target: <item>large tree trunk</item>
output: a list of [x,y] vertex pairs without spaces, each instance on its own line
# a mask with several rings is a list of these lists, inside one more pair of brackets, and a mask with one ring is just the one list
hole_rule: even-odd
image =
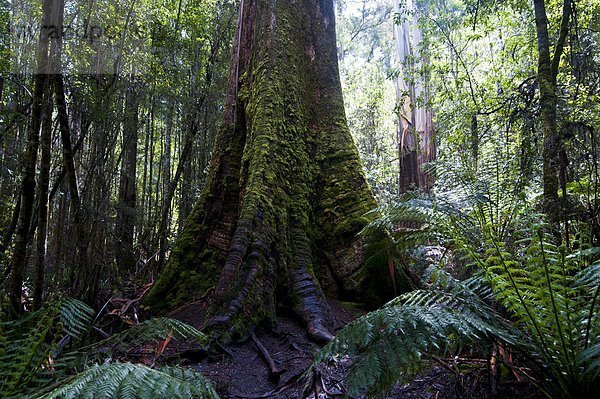
[[395,80],[396,93],[399,106],[398,125],[398,145],[400,177],[399,182],[400,193],[413,189],[420,189],[428,192],[433,183],[432,177],[427,175],[422,169],[423,164],[433,161],[435,157],[435,142],[433,124],[433,114],[429,104],[429,94],[427,76],[423,76],[422,67],[425,57],[425,51],[422,47],[423,35],[419,26],[417,8],[413,0],[408,0],[401,5],[400,0],[394,0],[394,11],[396,15],[401,15],[404,19],[396,25],[394,30],[397,56],[400,63],[400,74]]
[[[227,101],[222,126],[217,137],[206,185],[200,201],[191,214],[163,273],[146,299],[147,304],[160,309],[173,307],[214,288],[207,323],[226,337],[245,332],[262,321],[275,319],[276,305],[290,305],[306,324],[309,335],[318,342],[332,339],[325,294],[356,299],[364,287],[365,272],[361,266],[365,258],[363,239],[356,235],[369,220],[364,214],[377,205],[362,173],[359,157],[346,123],[336,53],[334,14],[332,0],[275,1],[265,0],[243,0],[241,6]],[[379,296],[392,294],[391,283],[384,278],[388,285],[377,287]],[[367,278],[374,279],[385,275],[386,265],[382,263],[379,270]]]

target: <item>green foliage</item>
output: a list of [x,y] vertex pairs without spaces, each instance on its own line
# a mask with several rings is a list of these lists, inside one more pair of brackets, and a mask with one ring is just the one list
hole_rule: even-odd
[[193,371],[180,368],[165,367],[160,369],[153,369],[143,365],[123,363],[112,363],[114,364],[94,365],[74,376],[59,382],[50,388],[51,392],[42,395],[36,394],[31,397],[42,399],[82,398],[87,397],[102,399],[118,398],[125,399],[148,398],[172,398],[176,399],[199,398],[215,399],[219,397],[211,383],[199,373]]
[[346,327],[332,342],[322,349],[313,363],[313,367],[322,362],[338,359],[342,356],[352,361],[352,366],[348,374],[346,384],[348,396],[357,397],[365,393],[372,395],[390,387],[399,380],[404,380],[419,372],[424,357],[434,354],[442,355],[452,353],[461,345],[490,345],[496,337],[501,337],[503,341],[513,343],[521,339],[519,331],[516,331],[479,297],[476,290],[482,282],[481,277],[460,283],[444,275],[443,278],[435,278],[436,287],[429,290],[418,290],[402,295],[390,302],[380,309],[360,318]]
[[391,2],[386,0],[364,1],[337,1],[337,27],[338,57],[348,125],[360,153],[367,179],[377,199],[384,204],[389,203],[397,192],[397,184],[398,162],[391,161],[397,154],[397,144],[395,134],[397,116],[394,110],[396,101],[394,83],[390,76],[391,68],[393,64],[394,44]]
[[0,396],[7,398],[74,398],[83,397],[106,398],[143,398],[147,397],[200,398],[218,398],[211,382],[198,373],[187,369],[165,367],[156,370],[143,365],[124,363],[111,363],[111,357],[148,342],[169,338],[195,339],[202,343],[207,338],[195,328],[174,319],[162,318],[151,319],[108,338],[91,344],[83,345],[92,326],[94,315],[93,310],[81,302],[70,298],[64,298],[49,305],[16,321],[0,321],[0,367],[3,371],[0,381]]
[[586,353],[597,352],[600,344],[600,325],[598,321],[598,293],[597,264],[592,265],[576,252],[569,252],[563,247],[556,246],[541,227],[534,227],[532,234],[516,244],[517,249],[507,252],[508,245],[494,241],[485,258],[485,270],[498,302],[507,310],[511,319],[516,321],[536,350],[531,352],[521,351],[520,356],[536,373],[541,379],[539,387],[547,396],[573,398],[591,396],[598,383],[598,370]]
[[[499,230],[489,224],[477,224],[477,208],[489,201],[473,195],[469,201],[471,212],[460,212],[455,208],[431,204],[425,208],[433,211],[429,219],[443,235],[439,237],[468,263],[475,265],[480,269],[473,278],[459,283],[440,269],[428,274],[429,289],[405,294],[390,302],[381,309],[362,317],[344,329],[318,356],[313,367],[321,362],[345,360],[352,363],[346,385],[349,396],[378,393],[400,380],[415,374],[426,355],[447,355],[463,346],[484,348],[500,341],[519,357],[534,373],[533,383],[549,398],[568,398],[591,397],[600,382],[598,354],[600,350],[599,296],[600,279],[596,248],[586,248],[584,242],[577,243],[583,250],[570,250],[552,243],[553,236],[548,236],[539,216],[521,216]],[[394,217],[388,214],[372,225],[388,223]],[[491,299],[500,306],[501,312],[490,306]],[[527,228],[519,228],[521,222],[529,222]],[[501,231],[505,240],[497,238]]]
[[29,389],[34,389],[47,383],[52,375],[50,362],[53,362],[62,339],[81,340],[89,330],[94,315],[93,310],[81,302],[67,298],[55,302],[47,307],[15,321],[0,321],[0,367],[3,371],[0,380],[0,392],[3,397],[18,397]]
[[126,348],[137,347],[147,342],[165,339],[171,337],[178,339],[193,339],[202,344],[206,343],[207,337],[201,332],[195,328],[183,322],[174,319],[161,317],[147,320],[128,329],[120,333],[114,335],[98,343],[94,344],[94,346],[106,345],[110,346],[115,345]]
[[400,264],[414,263],[411,251],[418,246],[434,240],[437,235],[431,224],[432,220],[429,210],[415,205],[422,203],[422,199],[412,194],[406,194],[403,201],[394,206],[385,205],[369,213],[372,221],[362,229],[361,234],[367,238],[365,268],[368,269],[375,265],[386,264],[390,258],[398,260]]
[[82,302],[71,298],[67,297],[58,303],[58,309],[62,325],[64,332],[73,338],[80,339],[84,337],[89,331],[95,313],[91,308]]

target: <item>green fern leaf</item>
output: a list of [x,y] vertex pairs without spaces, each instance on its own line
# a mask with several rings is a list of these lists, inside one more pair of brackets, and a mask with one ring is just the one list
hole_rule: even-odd
[[192,371],[176,368],[152,369],[146,366],[126,363],[114,363],[103,365],[95,365],[74,376],[46,389],[47,392],[36,393],[28,397],[32,399],[56,399],[79,398],[114,399],[165,397],[176,399],[200,398],[215,399],[219,398],[211,382],[200,374]]

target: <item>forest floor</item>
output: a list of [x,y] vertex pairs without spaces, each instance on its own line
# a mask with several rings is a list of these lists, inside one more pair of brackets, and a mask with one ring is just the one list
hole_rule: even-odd
[[[256,329],[254,338],[229,346],[222,355],[210,356],[185,343],[171,344],[163,355],[172,362],[187,366],[201,372],[213,381],[223,399],[267,398],[280,399],[309,399],[342,398],[343,375],[347,371],[343,364],[321,367],[316,382],[305,392],[305,382],[298,381],[320,347],[309,339],[303,327],[291,317],[280,317],[276,329]],[[537,399],[542,397],[529,385],[507,377],[498,384],[494,395],[486,361],[478,359],[461,359],[446,364],[442,361],[431,365],[407,384],[398,384],[384,397],[408,399],[483,399],[487,398],[504,399],[516,398],[523,399]],[[199,326],[205,303],[195,302],[178,309],[171,316],[195,326]],[[357,317],[357,311],[347,309],[341,302],[330,301],[337,331]],[[276,369],[282,373],[274,379],[264,357],[258,347],[256,341],[262,345],[273,361]]]

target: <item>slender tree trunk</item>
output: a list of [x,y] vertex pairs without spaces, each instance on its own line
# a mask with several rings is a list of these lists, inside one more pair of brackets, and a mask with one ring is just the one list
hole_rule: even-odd
[[[56,75],[54,81],[55,100],[57,105],[62,151],[63,167],[65,171],[69,196],[70,216],[68,229],[75,238],[61,243],[59,256],[64,253],[65,264],[63,266],[64,281],[73,294],[79,296],[84,289],[77,286],[78,281],[77,276],[84,274],[86,270],[94,269],[89,266],[85,227],[84,223],[82,201],[79,188],[77,171],[75,165],[75,153],[82,145],[89,126],[87,122],[78,121],[77,127],[80,131],[80,136],[74,148],[71,139],[71,130],[66,102],[66,98],[63,75]],[[95,284],[92,278],[88,276],[89,286]]]
[[477,173],[479,157],[479,133],[478,120],[477,113],[473,113],[471,120],[471,152],[473,164],[471,169],[476,173]]
[[160,163],[164,158],[164,148],[161,144],[164,137],[164,129],[159,129],[161,136],[161,140],[157,140],[156,144],[160,150],[159,163],[159,167],[157,167],[156,173],[155,192],[153,208],[153,217],[151,221],[152,223],[153,234],[161,234],[157,232],[160,215],[161,203],[163,196],[163,190],[160,189],[163,185],[164,180],[162,177],[164,168],[162,163]]
[[[35,267],[34,271],[33,306],[35,310],[40,309],[42,304],[46,266],[46,251],[48,220],[49,192],[51,158],[53,110],[52,81],[56,78],[50,77],[48,81],[48,86],[44,101],[44,111],[41,135],[41,159],[39,164],[37,230]],[[60,72],[61,64],[62,39],[58,34],[56,38],[50,42],[49,55],[49,73],[54,75]],[[57,30],[62,31],[64,8],[64,0],[53,0],[51,23]]]
[[171,179],[171,147],[172,145],[171,138],[174,132],[173,128],[175,115],[175,109],[174,100],[171,99],[168,113],[166,130],[163,135],[164,143],[162,158],[163,162],[162,175],[163,183],[162,188],[161,209],[158,213],[159,218],[157,235],[158,233],[159,251],[157,261],[157,266],[156,270],[162,270],[165,262],[165,254],[167,247],[167,239],[169,231],[169,223],[171,211],[172,199],[175,192],[177,183],[175,179]]
[[[81,202],[78,185],[74,157],[74,150],[71,143],[71,132],[69,123],[69,119],[67,111],[66,101],[63,78],[63,75],[57,75],[54,80],[55,95],[58,112],[61,141],[62,143],[63,166],[66,172],[67,184],[69,189],[71,204],[73,211],[73,221],[76,227],[80,225],[81,213]],[[80,138],[79,144],[82,138]]]
[[191,190],[194,179],[192,173],[193,172],[191,159],[184,163],[182,174],[181,185],[181,194],[179,204],[179,214],[178,229],[178,233],[181,233],[186,219],[189,213],[190,203],[190,199],[192,195],[192,190]]
[[325,293],[346,299],[378,294],[380,300],[393,292],[391,282],[384,279],[375,291],[365,289],[366,276],[375,280],[386,273],[387,265],[384,261],[370,272],[362,267],[365,256],[365,241],[356,235],[370,219],[364,214],[377,205],[362,172],[359,157],[346,123],[336,53],[333,0],[278,1],[262,0],[244,0],[241,4],[226,107],[214,149],[208,179],[201,199],[192,212],[163,272],[146,299],[146,303],[159,309],[173,307],[212,288],[211,309],[206,316],[207,325],[219,331],[225,338],[244,333],[261,322],[275,319],[277,303],[289,305],[304,322],[311,337],[320,342],[331,340],[331,325]]
[[[21,300],[24,275],[27,264],[27,246],[29,229],[33,212],[36,181],[35,181],[37,158],[39,143],[39,135],[42,117],[44,98],[48,94],[49,78],[48,72],[49,62],[49,36],[47,30],[42,30],[40,34],[37,61],[37,71],[35,76],[33,100],[30,123],[28,127],[26,155],[24,161],[24,169],[21,186],[21,196],[19,218],[17,226],[9,286],[10,311],[12,318],[21,313],[23,309]],[[44,0],[42,4],[42,26],[50,26],[52,20],[53,0]]]
[[167,198],[171,183],[171,162],[172,140],[173,135],[174,137],[175,113],[175,105],[173,104],[174,100],[170,99],[169,101],[171,104],[168,112],[166,130],[163,131],[163,146],[164,144],[163,153],[163,185],[162,190],[163,196],[161,200],[161,206],[164,207],[167,203]]
[[150,134],[150,125],[151,119],[149,115],[147,115],[144,144],[144,156],[142,180],[141,201],[139,208],[139,225],[141,226],[138,232],[138,241],[145,246],[145,241],[147,221],[147,216],[148,212],[147,207],[147,201],[150,203],[147,199],[150,191],[148,181],[149,152]]
[[67,203],[67,195],[61,195],[58,199],[58,210],[57,208],[54,224],[54,243],[53,247],[54,259],[54,275],[60,280],[56,280],[60,282],[65,280],[65,275],[63,253],[63,243],[65,235],[65,229],[67,217],[67,212],[68,208]]
[[172,180],[168,179],[169,183],[163,196],[163,202],[158,230],[160,238],[159,245],[158,270],[162,270],[165,260],[165,256],[167,248],[167,235],[169,228],[169,216],[171,212],[171,207],[176,190],[183,170],[188,161],[188,157],[191,151],[193,144],[193,140],[195,133],[193,130],[188,136],[183,147],[177,168]]
[[[2,242],[0,242],[0,256],[4,256],[5,252],[8,248],[15,232],[18,224],[20,211],[21,207],[20,204],[23,197],[18,193],[10,224],[3,230]],[[5,271],[6,275],[10,274],[11,266],[8,266]]]
[[550,52],[550,40],[548,30],[548,22],[545,5],[545,0],[534,0],[534,6],[536,25],[538,49],[538,82],[540,93],[540,127],[543,137],[543,186],[544,210],[557,230],[561,217],[561,203],[558,196],[559,184],[559,156],[562,146],[562,140],[557,127],[557,79],[558,69],[568,31],[571,12],[571,0],[564,0],[562,20],[553,58]]
[[134,82],[130,82],[130,86],[127,90],[125,104],[125,114],[123,132],[123,151],[121,159],[121,171],[115,232],[118,241],[116,247],[116,261],[121,272],[134,273],[136,266],[136,260],[134,248],[134,232],[136,216],[137,188],[136,180],[138,137],[138,101]]
[[[155,140],[154,136],[155,134],[155,99],[153,99],[150,111],[149,132],[148,130],[149,138],[149,166],[150,164],[148,175],[148,193],[152,193],[153,189],[154,174]],[[154,203],[152,195],[148,195],[146,224],[148,233],[148,236],[153,238]],[[154,193],[158,196],[158,192]]]
[[35,268],[33,294],[33,307],[35,311],[41,307],[44,287],[45,269],[46,250],[48,211],[48,196],[50,177],[51,147],[52,143],[52,97],[47,95],[45,101],[40,143],[41,147],[41,157],[39,165],[38,196],[38,202],[37,227]]

